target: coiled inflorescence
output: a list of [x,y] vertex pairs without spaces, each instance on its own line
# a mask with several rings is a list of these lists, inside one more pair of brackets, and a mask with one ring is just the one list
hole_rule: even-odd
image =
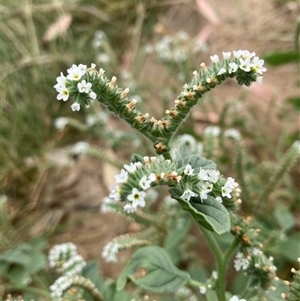
[[73,66],[67,70],[68,74],[66,77],[63,73],[57,78],[57,84],[54,86],[58,93],[57,99],[67,101],[70,96],[75,100],[71,106],[73,111],[79,111],[81,106],[88,107],[92,101],[97,100],[103,104],[112,112],[122,119],[126,120],[129,124],[154,142],[154,146],[158,154],[164,153],[169,150],[169,142],[180,125],[189,115],[191,110],[197,103],[203,94],[207,92],[228,78],[236,77],[238,84],[249,86],[254,82],[262,83],[262,75],[267,69],[263,67],[264,61],[252,53],[247,50],[239,50],[231,52],[223,52],[223,61],[217,55],[211,56],[212,63],[212,67],[208,68],[203,62],[200,66],[200,70],[193,72],[193,78],[190,83],[184,85],[184,89],[176,99],[173,107],[165,111],[165,116],[159,120],[153,117],[150,117],[148,113],[143,113],[136,109],[136,105],[137,101],[135,99],[129,100],[127,96],[129,89],[127,88],[123,90],[116,85],[116,76],[109,79],[104,75],[105,71],[101,68],[98,72],[94,63],[90,68],[82,64]]
[[239,197],[239,190],[238,185],[233,178],[229,177],[228,179],[223,178],[218,170],[212,169],[216,166],[212,163],[210,166],[198,167],[194,167],[190,164],[186,164],[182,167],[179,167],[177,161],[173,162],[170,160],[160,159],[156,157],[144,157],[141,161],[133,162],[129,165],[126,164],[119,174],[115,176],[116,183],[110,187],[110,193],[111,203],[116,203],[120,201],[125,201],[124,210],[129,213],[136,211],[138,207],[144,207],[145,203],[146,191],[151,187],[159,185],[164,185],[177,188],[180,193],[178,197],[187,201],[196,197],[202,202],[209,198],[214,198],[216,202],[223,203],[227,208],[226,204],[231,202]]

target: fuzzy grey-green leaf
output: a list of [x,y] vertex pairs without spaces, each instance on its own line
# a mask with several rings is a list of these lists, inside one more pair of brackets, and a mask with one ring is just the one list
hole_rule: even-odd
[[226,233],[230,231],[231,224],[230,215],[226,208],[212,197],[210,196],[206,199],[202,201],[199,197],[193,197],[188,201],[179,197],[183,194],[179,190],[174,188],[169,190],[172,197],[177,200],[181,204],[182,208],[190,213],[196,221],[197,223],[205,228],[218,234]]
[[125,286],[127,277],[133,282],[144,289],[158,293],[162,293],[173,292],[184,285],[188,281],[190,277],[188,273],[180,270],[173,264],[168,253],[163,249],[157,246],[149,246],[138,249],[133,256],[124,269],[117,281],[117,290],[122,290]]

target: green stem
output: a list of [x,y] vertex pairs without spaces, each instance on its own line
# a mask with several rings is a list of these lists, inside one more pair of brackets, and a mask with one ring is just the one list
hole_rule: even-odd
[[189,285],[199,288],[200,286],[204,285],[204,284],[198,281],[193,279],[189,279],[188,282]]
[[200,227],[200,228],[202,232],[209,244],[215,256],[217,264],[217,271],[218,275],[216,291],[218,298],[219,301],[226,301],[225,296],[225,274],[226,270],[225,267],[226,267],[223,254],[218,244],[212,234],[208,231],[202,227]]
[[225,297],[226,283],[226,273],[228,261],[230,257],[238,245],[239,243],[239,238],[236,237],[225,253],[222,252],[218,244],[213,236],[210,232],[205,229],[201,227],[202,232],[209,244],[215,256],[217,263],[217,270],[218,276],[216,288],[216,291],[219,301],[226,301]]
[[235,237],[232,243],[229,247],[224,255],[224,259],[225,263],[227,263],[230,257],[236,248],[239,244],[240,243],[240,239],[239,237]]
[[162,153],[163,156],[165,160],[169,160],[167,159],[171,160],[172,159],[170,154],[171,153],[167,151],[167,152]]

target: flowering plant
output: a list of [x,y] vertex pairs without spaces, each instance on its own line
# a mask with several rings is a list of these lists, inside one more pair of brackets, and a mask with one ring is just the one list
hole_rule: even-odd
[[[261,300],[266,297],[267,291],[276,287],[276,268],[271,257],[267,257],[263,252],[257,229],[251,219],[241,217],[237,213],[240,203],[243,183],[238,184],[234,178],[223,176],[213,161],[203,157],[185,142],[172,148],[172,142],[178,129],[189,116],[193,108],[204,94],[229,78],[236,78],[239,85],[249,86],[254,82],[262,83],[262,74],[267,70],[263,66],[264,62],[253,52],[239,50],[231,52],[224,52],[221,60],[217,55],[211,56],[212,66],[208,68],[203,62],[198,71],[194,71],[192,80],[183,86],[183,91],[179,94],[172,107],[166,110],[163,118],[157,119],[136,109],[137,101],[127,97],[129,89],[122,89],[117,86],[115,76],[109,79],[102,68],[98,71],[93,63],[89,69],[86,65],[73,65],[66,76],[62,73],[57,79],[57,83],[54,87],[58,91],[57,99],[65,101],[73,99],[71,106],[72,111],[79,111],[81,107],[88,108],[93,101],[97,100],[113,113],[129,123],[132,127],[149,139],[153,143],[157,156],[133,154],[130,163],[124,165],[119,174],[115,175],[115,184],[110,187],[110,193],[103,203],[103,211],[111,210],[118,211],[144,225],[145,229],[134,235],[125,235],[116,238],[105,246],[101,255],[109,261],[117,261],[117,253],[122,249],[137,246],[143,246],[136,251],[116,282],[114,288],[114,294],[118,294],[118,300],[134,300],[124,290],[128,279],[143,290],[160,294],[174,294],[173,300],[197,300],[212,290],[216,295],[207,300],[229,301]],[[179,269],[175,266],[169,253],[163,248],[166,237],[163,232],[170,217],[174,219],[179,217],[171,210],[175,200],[179,203],[182,209],[190,214],[202,231],[216,258],[216,269],[206,281],[198,281],[187,272]],[[74,254],[74,246],[64,246],[74,258],[58,266],[53,260],[63,251],[55,250],[51,252],[51,266],[58,268],[63,274],[63,287],[59,292],[55,291],[55,285],[62,285],[59,281],[52,286],[54,298],[61,298],[63,291],[72,286],[72,277],[80,273],[84,265],[81,257]],[[249,283],[240,297],[226,292],[226,270],[231,257],[237,248],[239,248],[234,261],[235,271],[242,271],[249,276]],[[162,212],[155,215],[149,213],[149,194],[156,186],[168,186],[169,196],[173,201],[163,208]],[[291,147],[283,161],[280,173],[284,173],[293,163],[299,152],[297,143]],[[216,236],[228,233],[233,235],[225,252],[221,247]],[[99,287],[98,300],[114,300],[104,287]],[[227,135],[236,141],[237,146],[240,137],[238,132],[228,131]],[[179,231],[182,239],[189,229],[188,222],[182,221],[188,225],[183,232]],[[215,129],[211,129],[205,134],[212,137],[216,134]],[[278,183],[279,177],[274,177],[273,186]],[[78,263],[79,268],[67,270]],[[268,187],[264,194],[267,195],[272,187]],[[149,297],[143,296],[139,300],[148,300]]]

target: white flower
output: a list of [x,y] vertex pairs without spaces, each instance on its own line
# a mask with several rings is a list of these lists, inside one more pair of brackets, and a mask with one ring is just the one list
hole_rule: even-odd
[[212,278],[216,280],[218,279],[218,275],[217,271],[214,270],[212,273]]
[[221,197],[219,196],[215,198],[217,202],[218,201],[220,203],[222,203],[223,202]]
[[112,241],[112,242],[107,243],[104,247],[101,256],[108,262],[117,262],[117,256],[120,246],[120,244]]
[[249,264],[249,260],[245,257],[244,258],[244,254],[242,252],[238,252],[236,255],[234,262],[234,269],[235,267],[236,271],[245,270],[248,268]]
[[260,59],[257,56],[253,58],[251,65],[252,71],[253,69],[256,73],[263,74],[263,72],[267,71],[267,70],[264,66],[263,68],[264,60]]
[[124,167],[128,172],[132,174],[133,173],[136,171],[137,165],[135,163],[131,162],[130,165],[125,164]]
[[232,52],[222,52],[224,60],[225,59],[226,61],[226,59],[230,59],[231,53]]
[[92,86],[93,85],[89,82],[86,82],[86,80],[83,80],[77,84],[78,91],[81,93],[87,93],[87,94],[89,93]]
[[[50,250],[48,256],[49,266],[52,268],[60,268],[61,264],[62,261],[66,261],[76,255],[77,255],[77,246],[70,242],[66,243],[65,243],[53,246]],[[57,270],[59,272],[63,272],[65,271]]]
[[81,64],[77,66],[78,65],[73,64],[72,67],[67,70],[68,73],[67,78],[68,79],[75,81],[77,81],[86,73],[87,67],[88,66],[84,65]]
[[50,294],[53,299],[60,299],[63,295],[64,292],[71,286],[73,282],[73,278],[68,275],[64,275],[60,277],[49,287],[49,288],[51,292],[51,294]]
[[252,253],[254,256],[260,256],[264,253],[258,248],[253,248]]
[[144,207],[145,205],[145,199],[146,193],[144,191],[140,191],[136,188],[133,188],[131,194],[130,193],[127,197],[127,200],[132,202],[132,205],[135,209],[138,206]]
[[233,190],[237,187],[237,183],[235,181],[232,177],[228,177],[228,178],[224,186],[225,186],[230,189]]
[[72,149],[72,153],[75,155],[77,155],[82,154],[87,152],[90,146],[89,147],[89,143],[85,142],[78,142],[74,144]]
[[189,175],[187,176],[192,176],[194,171],[194,170],[190,164],[187,164],[184,170],[184,174]]
[[95,100],[97,97],[96,93],[92,91],[89,93],[89,97],[93,100]]
[[258,84],[262,84],[263,78],[262,76],[257,76],[256,81]]
[[241,135],[239,131],[235,129],[228,129],[224,132],[224,136],[229,138],[233,138],[231,139],[237,140],[241,138]]
[[104,64],[108,64],[110,62],[110,58],[109,55],[108,55],[105,53],[101,53],[96,57],[98,58],[96,58],[98,62]]
[[204,286],[200,286],[199,289],[200,294],[206,294],[207,290],[208,289]]
[[217,74],[217,75],[221,75],[226,73],[227,72],[225,68],[221,68]]
[[208,191],[206,192],[211,192],[213,188],[213,184],[209,182],[203,182],[205,183],[201,183],[200,187],[204,190]]
[[232,198],[231,197],[231,193],[237,186],[237,184],[233,178],[229,177],[226,182],[224,186],[221,189],[222,193],[222,197]]
[[143,189],[145,190],[151,187],[151,185],[152,181],[148,179],[146,175],[144,175],[139,182],[139,186]]
[[153,173],[152,173],[148,176],[148,180],[152,182],[151,183],[155,181],[156,181],[156,175]]
[[200,184],[201,191],[200,192],[200,197],[202,201],[206,199],[207,199],[208,195],[208,193],[212,191],[213,187],[213,184],[212,184],[208,182],[205,182]]
[[247,301],[244,299],[240,299],[235,295],[228,300],[230,301]]
[[59,131],[63,131],[65,127],[68,123],[68,118],[64,117],[58,117],[60,118],[56,118],[54,122],[54,124],[55,128]]
[[63,75],[62,71],[60,76],[56,78],[57,83],[54,87],[57,91],[58,92],[60,91],[57,89],[61,89],[65,88],[67,80],[67,78]]
[[109,186],[110,190],[110,192],[109,197],[115,200],[116,202],[120,201],[121,191],[121,187],[116,184]]
[[236,63],[232,62],[233,63],[229,63],[229,67],[230,67],[228,72],[229,74],[234,73],[237,71],[238,67],[238,65]]
[[183,194],[181,196],[182,199],[189,201],[191,197],[195,197],[198,195],[189,189],[188,189],[186,190],[185,190]]
[[60,100],[67,101],[69,97],[69,92],[67,88],[65,87],[61,87],[63,88],[57,88],[57,92],[59,92],[58,96],[57,94],[57,99]]
[[213,183],[216,183],[218,181],[220,174],[221,173],[217,170],[208,170],[207,173],[208,171],[208,176],[209,176],[208,180]]
[[214,56],[210,56],[210,58],[212,61],[212,63],[219,63],[219,59],[218,55],[212,55]]
[[201,190],[200,195],[201,201],[206,200],[208,196],[209,191],[208,191],[204,189],[205,190]]
[[109,197],[106,197],[102,199],[100,207],[100,211],[103,213],[112,212],[116,212],[116,210],[109,205],[111,204],[115,204],[116,202],[115,200]]
[[115,180],[116,178],[116,183],[125,183],[127,181],[128,177],[128,172],[123,169],[122,169],[120,173],[120,174],[114,176]]
[[124,209],[123,207],[124,211],[128,213],[132,213],[136,211],[136,208],[133,207],[132,204],[127,203],[124,207]]
[[72,104],[71,107],[72,111],[79,111],[80,109],[80,104],[76,102]]
[[251,65],[250,58],[246,58],[246,59],[241,58],[239,59],[240,63],[239,68],[245,71],[246,72],[252,71],[251,70]]
[[241,56],[243,52],[242,50],[237,50],[239,51],[233,51],[234,57],[234,58],[239,59]]
[[217,126],[209,126],[205,128],[204,133],[206,135],[211,135],[215,137],[219,136],[220,132],[220,128]]
[[200,168],[200,170],[198,174],[198,179],[204,181],[208,181],[209,179],[209,174],[208,170],[207,170]]
[[256,55],[255,52],[250,53],[248,50],[243,50],[241,54],[241,57],[244,59],[249,59]]

